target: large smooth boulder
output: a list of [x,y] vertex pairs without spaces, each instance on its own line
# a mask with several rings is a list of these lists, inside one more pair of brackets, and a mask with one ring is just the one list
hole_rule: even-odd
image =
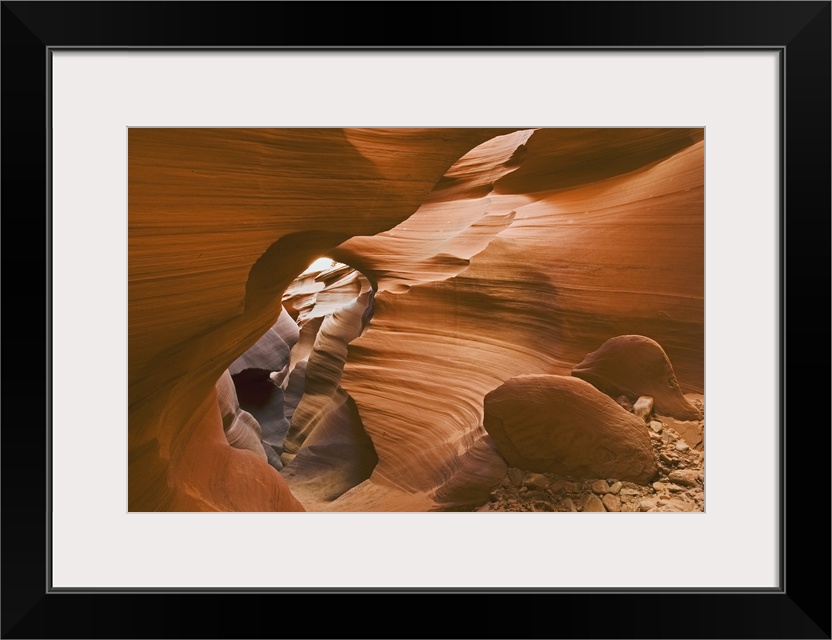
[[655,476],[657,468],[647,429],[644,424],[590,384],[576,378],[553,375],[523,375],[512,378],[484,397],[484,426],[509,464],[523,469],[589,478],[608,477],[645,484]]

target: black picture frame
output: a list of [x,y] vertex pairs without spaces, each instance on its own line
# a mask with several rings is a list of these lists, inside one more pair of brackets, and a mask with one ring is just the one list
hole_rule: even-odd
[[[830,2],[745,2],[323,3],[267,2],[2,2],[2,184],[4,341],[2,457],[1,632],[3,638],[196,637],[430,637],[468,635],[473,637],[830,638],[830,423],[825,399],[829,399],[830,237]],[[50,390],[50,343],[49,289],[50,223],[49,75],[51,51],[66,47],[96,49],[141,47],[198,49],[223,48],[461,48],[470,50],[546,48],[777,50],[781,60],[781,248],[781,495],[781,585],[774,590],[583,591],[321,590],[272,592],[207,590],[203,592],[52,592],[48,575]],[[407,15],[407,33],[397,31],[402,15]],[[384,627],[391,615],[402,627]]]

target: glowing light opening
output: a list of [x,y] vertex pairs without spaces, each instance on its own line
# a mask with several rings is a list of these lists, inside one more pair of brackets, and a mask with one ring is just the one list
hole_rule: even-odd
[[301,275],[303,275],[317,272],[321,272],[332,267],[334,265],[334,261],[326,257],[322,257],[314,261]]

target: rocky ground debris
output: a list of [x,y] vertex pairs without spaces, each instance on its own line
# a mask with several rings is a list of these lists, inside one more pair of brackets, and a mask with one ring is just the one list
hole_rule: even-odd
[[[488,502],[476,511],[507,512],[704,512],[704,453],[702,449],[704,420],[692,421],[683,425],[686,437],[693,441],[693,446],[673,427],[680,426],[680,422],[653,415],[644,425],[650,436],[658,467],[658,474],[649,484],[643,485],[611,478],[577,478],[510,467],[498,488],[491,492]],[[693,404],[703,412],[702,402],[694,399]]]

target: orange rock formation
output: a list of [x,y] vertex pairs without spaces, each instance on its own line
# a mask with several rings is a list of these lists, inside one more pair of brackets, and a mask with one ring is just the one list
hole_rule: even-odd
[[278,473],[254,454],[231,448],[225,439],[214,388],[223,371],[277,320],[282,292],[311,261],[354,235],[372,235],[398,224],[414,212],[453,163],[473,147],[501,132],[487,129],[430,130],[248,129],[136,129],[129,130],[128,187],[129,234],[128,421],[129,510],[281,510],[301,508]]
[[[683,392],[703,392],[704,179],[701,129],[381,130],[289,129],[130,129],[129,137],[129,508],[133,510],[412,510],[465,509],[482,502],[507,467],[482,425],[485,395],[517,375],[568,375],[584,356],[614,335],[647,335],[665,347]],[[312,260],[323,254],[356,268],[374,289],[372,322],[359,337],[330,338],[332,352],[319,340],[324,323],[355,333],[356,310],[346,312],[350,298],[334,298],[326,318],[310,319],[294,348],[307,366],[318,343],[321,361],[339,351],[344,370],[321,387],[325,400],[304,399],[307,430],[288,432],[296,454],[282,474],[256,454],[229,446],[214,389],[223,372],[277,321],[283,293]],[[305,303],[286,307],[296,319]]]

